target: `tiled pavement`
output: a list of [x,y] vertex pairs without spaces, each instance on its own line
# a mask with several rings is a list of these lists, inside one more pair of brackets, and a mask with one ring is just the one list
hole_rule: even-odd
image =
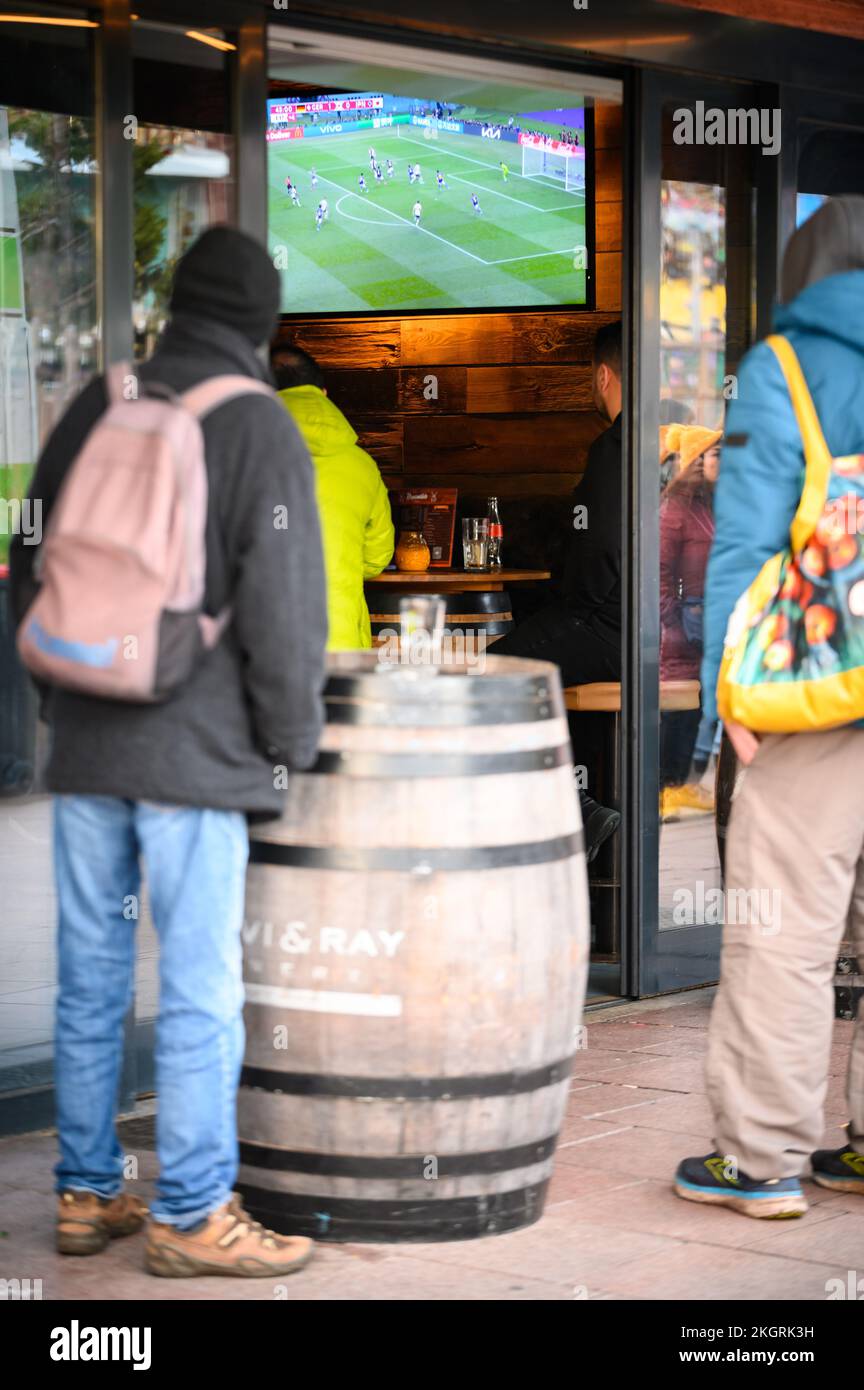
[[[0,1143],[0,1277],[41,1278],[44,1299],[229,1300],[481,1300],[826,1300],[826,1281],[864,1269],[864,1202],[852,1196],[830,1195],[808,1183],[811,1211],[800,1221],[761,1223],[724,1211],[682,1202],[670,1190],[669,1179],[680,1156],[710,1148],[710,1118],[703,1090],[702,1066],[712,991],[704,990],[672,998],[620,1006],[590,1016],[587,1049],[579,1054],[546,1213],[536,1226],[508,1235],[448,1245],[322,1246],[311,1266],[276,1290],[271,1280],[157,1280],[141,1271],[142,1236],[116,1242],[102,1255],[89,1259],[59,1258],[51,1248],[53,1138],[49,1135],[29,1136]],[[826,1118],[826,1142],[837,1145],[844,1116],[843,1083],[851,1024],[837,1023]],[[155,1169],[155,1155],[141,1147],[137,1188],[146,1195]]]

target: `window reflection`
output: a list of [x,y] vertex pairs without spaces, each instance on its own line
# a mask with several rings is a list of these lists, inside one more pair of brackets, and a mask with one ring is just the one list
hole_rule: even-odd
[[697,888],[720,886],[714,834],[714,772],[719,731],[713,722],[703,718],[699,682],[702,653],[702,620],[707,562],[714,534],[714,489],[720,464],[726,357],[726,212],[724,188],[716,184],[666,180],[662,185],[660,476],[660,603],[661,607],[660,706],[661,927],[698,924],[702,919]]
[[135,275],[133,305],[136,356],[141,359],[151,354],[166,319],[170,289],[176,264],[183,252],[208,225],[231,220],[231,138],[223,133],[185,130],[156,126],[140,126],[133,153],[135,210],[134,231],[134,253]]

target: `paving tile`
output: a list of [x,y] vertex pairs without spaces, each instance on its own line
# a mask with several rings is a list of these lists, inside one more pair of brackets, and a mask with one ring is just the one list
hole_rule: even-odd
[[714,1125],[711,1107],[706,1097],[700,1094],[682,1094],[665,1092],[660,1093],[654,1104],[641,1110],[633,1122],[639,1127],[682,1132],[703,1136],[706,1140],[713,1140]]
[[53,1168],[57,1160],[57,1146],[55,1136],[36,1136],[26,1135],[2,1141],[0,1145],[0,1179],[3,1183],[20,1189],[51,1193],[55,1190]]
[[706,1000],[702,1005],[693,1005],[681,1006],[670,1009],[668,1019],[676,1028],[707,1029],[710,1020],[711,1006],[713,1000]]
[[547,1194],[546,1210],[561,1202],[577,1201],[582,1202],[589,1196],[615,1192],[622,1192],[629,1187],[641,1184],[645,1180],[640,1178],[630,1179],[622,1178],[620,1174],[604,1173],[576,1164],[556,1164]]
[[605,1139],[632,1127],[632,1119],[626,1116],[622,1119],[617,1117],[590,1119],[580,1116],[565,1115],[558,1139],[558,1151],[576,1142],[586,1140]]
[[597,1049],[627,1051],[634,1050],[654,1041],[658,1041],[674,1031],[670,1025],[657,1022],[644,1022],[635,1020],[630,1022],[589,1024],[587,1030],[587,1050]]
[[622,1181],[637,1177],[663,1180],[670,1179],[682,1157],[705,1152],[703,1137],[697,1134],[630,1127],[611,1137],[578,1136],[559,1145],[556,1154],[556,1162],[562,1164],[575,1163],[590,1169],[598,1169],[619,1175]]
[[521,1272],[512,1273],[473,1264],[465,1268],[454,1262],[438,1262],[430,1252],[418,1257],[412,1256],[410,1246],[404,1252],[387,1260],[376,1269],[372,1278],[364,1271],[342,1271],[338,1286],[328,1288],[328,1301],[410,1300],[419,1301],[574,1301],[574,1289],[570,1282],[529,1276]]
[[706,1055],[708,1048],[708,1036],[695,1029],[683,1029],[678,1032],[666,1032],[655,1041],[649,1041],[637,1050],[637,1054],[641,1056],[651,1055],[671,1057],[701,1058]]
[[832,1048],[829,1063],[829,1076],[838,1077],[845,1081],[848,1071],[849,1064],[850,1048],[846,1045]]
[[412,1255],[476,1269],[492,1269],[564,1285],[572,1290],[585,1288],[590,1298],[592,1290],[613,1288],[609,1276],[623,1265],[638,1269],[642,1262],[658,1255],[669,1255],[679,1243],[667,1237],[630,1231],[626,1232],[611,1226],[582,1221],[576,1202],[549,1209],[539,1223],[520,1231],[463,1244],[412,1247]]
[[652,1299],[722,1302],[729,1300],[760,1301],[766,1300],[799,1301],[825,1300],[826,1271],[822,1266],[762,1253],[724,1248],[716,1244],[679,1242],[659,1255],[646,1258],[631,1266],[621,1265],[604,1273],[603,1287],[615,1296],[619,1294],[634,1298],[645,1297],[645,1290],[650,1289]]
[[[748,1250],[764,1252],[767,1247],[785,1257],[827,1266],[836,1274],[845,1275],[847,1269],[857,1269],[864,1278],[864,1209],[859,1214],[853,1204],[857,1201],[863,1209],[864,1202],[853,1194],[847,1196],[849,1210],[839,1211],[821,1206],[799,1222],[786,1222],[776,1223],[778,1230],[772,1232],[770,1241],[758,1230],[753,1239],[740,1242]],[[807,1184],[808,1199],[814,1185]],[[814,1214],[820,1216],[818,1222],[813,1221]],[[842,1200],[843,1194],[837,1194]]]
[[661,1058],[642,1053],[638,1058],[632,1058],[634,1068],[632,1076],[628,1076],[625,1068],[620,1069],[614,1079],[619,1080],[635,1080],[637,1084],[668,1091],[695,1092],[704,1090],[704,1064],[702,1058]]
[[633,1080],[635,1084],[641,1084],[641,1069],[656,1065],[657,1058],[633,1052],[624,1052],[601,1049],[593,1051],[581,1051],[577,1054],[573,1070],[574,1079],[601,1081],[606,1080],[619,1083]]
[[577,1093],[569,1098],[566,1112],[567,1116],[580,1116],[587,1118],[617,1119],[630,1123],[642,1123],[639,1112],[643,1115],[648,1112],[655,1102],[668,1099],[670,1093],[631,1085],[620,1085],[606,1082],[599,1084],[590,1091]]
[[[761,1250],[774,1252],[775,1242],[791,1226],[809,1228],[812,1234],[815,1225],[827,1226],[844,1217],[822,1207],[814,1207],[801,1222],[760,1222],[723,1208],[684,1201],[672,1189],[672,1172],[665,1181],[650,1179],[614,1190],[595,1192],[590,1173],[583,1183],[578,1212],[580,1220],[614,1226],[622,1231],[640,1231],[708,1244],[741,1248],[756,1242]],[[796,1259],[794,1252],[783,1247],[776,1252]]]

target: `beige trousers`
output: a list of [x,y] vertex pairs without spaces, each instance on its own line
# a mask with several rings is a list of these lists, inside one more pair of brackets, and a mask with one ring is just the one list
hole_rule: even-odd
[[[736,790],[727,837],[726,893],[720,985],[710,1024],[707,1080],[718,1152],[733,1157],[741,1171],[754,1178],[789,1177],[802,1173],[813,1149],[820,1146],[833,1027],[833,979],[839,942],[851,938],[860,959],[864,959],[864,730],[848,728],[822,733],[766,736]],[[864,1009],[859,1008],[848,1078],[847,1096],[853,1144],[864,1152]]]

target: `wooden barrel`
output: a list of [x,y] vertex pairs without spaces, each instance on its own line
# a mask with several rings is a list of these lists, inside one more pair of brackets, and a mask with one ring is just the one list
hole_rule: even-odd
[[[514,626],[510,595],[505,591],[495,592],[472,591],[465,593],[428,595],[445,599],[445,631],[454,634],[474,634],[476,644],[478,634],[485,634],[487,644],[511,631]],[[392,631],[398,632],[400,627],[399,603],[401,598],[417,595],[409,589],[392,591],[387,586],[371,591],[368,600],[373,637]]]
[[558,670],[551,664],[488,656],[484,668],[383,669],[373,653],[334,653],[325,695],[328,719],[316,768],[290,779],[282,820],[253,826],[244,929],[247,1046],[239,1096],[240,1190],[249,1211],[273,1229],[339,1241],[419,1241],[463,1239],[515,1229],[540,1218],[580,1029],[586,979],[589,923],[583,840]]

